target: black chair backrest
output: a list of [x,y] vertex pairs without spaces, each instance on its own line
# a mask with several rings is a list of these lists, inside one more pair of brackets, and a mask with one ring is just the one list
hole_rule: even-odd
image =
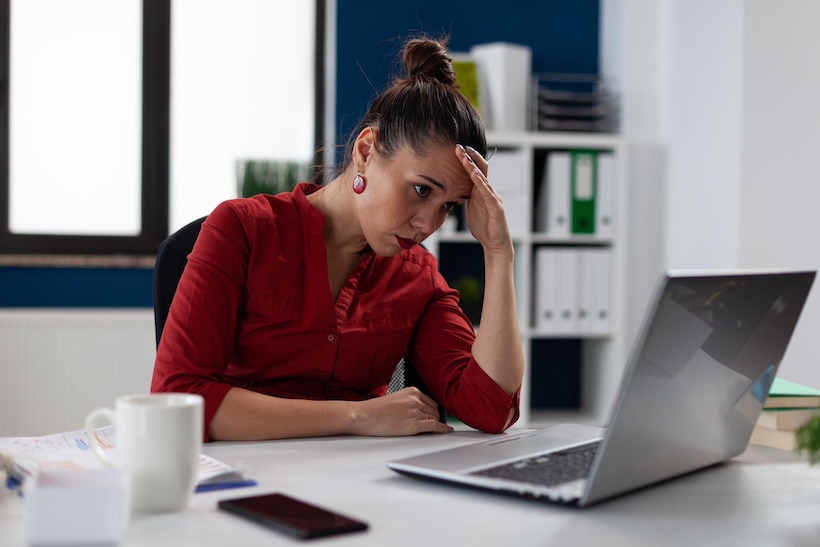
[[187,262],[187,257],[190,253],[199,234],[205,216],[188,224],[166,238],[159,246],[153,273],[153,290],[156,344],[158,345],[177,286]]

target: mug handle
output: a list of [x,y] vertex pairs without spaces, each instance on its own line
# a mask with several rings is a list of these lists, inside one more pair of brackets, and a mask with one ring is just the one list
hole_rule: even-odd
[[109,467],[115,467],[115,463],[103,449],[94,430],[98,422],[104,420],[111,424],[115,423],[115,415],[113,410],[108,408],[97,408],[88,415],[85,421],[85,430],[91,447],[99,458]]

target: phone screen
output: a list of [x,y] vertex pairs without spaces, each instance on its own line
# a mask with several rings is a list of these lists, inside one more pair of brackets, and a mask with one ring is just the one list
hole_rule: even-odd
[[369,527],[366,523],[305,502],[280,493],[218,501],[219,509],[231,512],[277,530],[302,538],[307,538],[365,530]]

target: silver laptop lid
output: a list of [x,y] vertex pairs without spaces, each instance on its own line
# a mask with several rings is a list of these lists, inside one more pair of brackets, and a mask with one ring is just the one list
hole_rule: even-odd
[[744,452],[772,381],[786,349],[816,274],[812,271],[741,271],[697,273],[669,272],[660,280],[626,368],[607,434],[594,462],[581,505],[590,503],[726,460]]

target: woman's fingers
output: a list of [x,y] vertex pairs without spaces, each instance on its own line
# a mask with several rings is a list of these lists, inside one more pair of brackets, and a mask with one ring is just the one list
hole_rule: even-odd
[[487,178],[488,168],[488,163],[478,152],[471,148],[457,145],[457,154],[459,154],[463,167],[475,185],[481,187],[489,187],[489,183]]
[[441,422],[441,418],[437,403],[430,397],[421,392],[416,387],[404,388],[409,390],[413,397],[417,397],[420,404],[419,409],[422,414],[419,424],[419,428],[418,432],[447,433],[453,431],[453,428]]
[[436,433],[448,433],[453,429],[441,422],[437,402],[414,387],[408,387],[386,396],[361,402],[370,409],[364,414],[368,416],[360,425],[363,427],[362,434],[379,436],[410,435],[429,432]]
[[473,191],[470,195],[470,200],[478,199],[480,201],[484,199],[491,200],[486,203],[500,206],[502,199],[490,183],[488,177],[489,163],[480,153],[471,147],[465,147],[461,145],[457,145],[456,152],[461,159],[462,165],[469,176],[474,185]]
[[426,395],[414,387],[403,388],[407,390],[413,399],[415,399],[418,405],[417,408],[421,420],[431,420],[440,421],[440,415],[437,403],[430,397]]
[[486,177],[488,170],[488,162],[478,151],[471,147],[467,146],[458,145],[458,148],[461,153],[463,158],[467,160],[472,165],[479,169],[480,173]]

